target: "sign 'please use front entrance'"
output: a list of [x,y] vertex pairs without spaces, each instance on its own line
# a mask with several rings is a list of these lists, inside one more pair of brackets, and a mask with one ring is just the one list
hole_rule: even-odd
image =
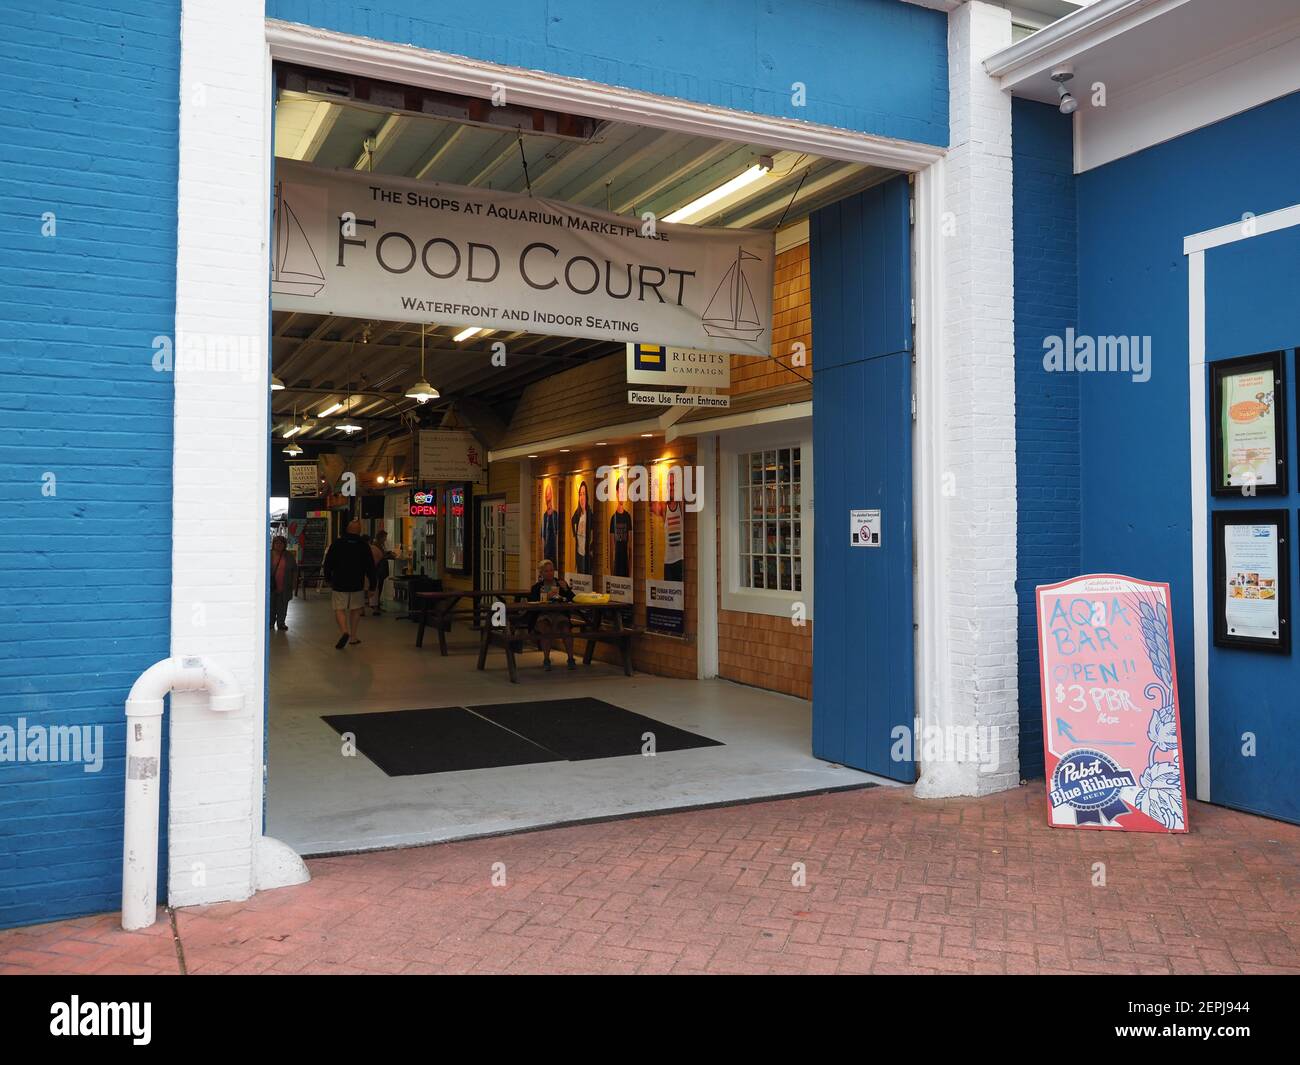
[[1177,833],[1187,830],[1185,773],[1181,739],[1169,585],[1113,575],[1089,575],[1036,589],[1049,821],[1050,826]]

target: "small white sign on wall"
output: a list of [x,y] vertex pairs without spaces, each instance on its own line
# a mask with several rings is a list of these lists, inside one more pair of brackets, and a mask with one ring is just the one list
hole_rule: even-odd
[[855,547],[881,547],[881,511],[877,509],[852,509],[850,513],[850,546]]

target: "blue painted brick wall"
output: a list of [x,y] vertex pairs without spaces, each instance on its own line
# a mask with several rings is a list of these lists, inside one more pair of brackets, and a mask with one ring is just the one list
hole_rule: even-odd
[[[943,13],[896,0],[800,0],[776,4],[768,0],[660,0],[651,4],[611,4],[594,0],[495,0],[490,6],[450,0],[266,0],[268,17],[515,66],[757,113],[781,116],[938,145],[948,144],[947,17]],[[807,85],[807,106],[792,106],[791,85],[796,81]]]
[[1076,375],[1044,372],[1043,339],[1077,324],[1077,216],[1070,119],[1052,106],[1018,99],[1013,101],[1014,297],[1016,365],[1016,416],[1018,557],[1017,568],[1021,776],[1042,776],[1044,764],[1034,586],[1059,581],[1078,573],[1080,556],[1079,391]]
[[[169,651],[172,378],[151,369],[152,339],[174,329],[179,39],[179,0],[58,0],[0,0],[7,54],[0,71],[0,351],[0,725],[104,725],[106,754],[102,772],[86,773],[80,765],[0,763],[0,927],[115,909],[120,901],[125,696],[138,673]],[[56,235],[42,236],[43,213],[55,215]],[[57,495],[42,494],[44,475],[54,474]]]

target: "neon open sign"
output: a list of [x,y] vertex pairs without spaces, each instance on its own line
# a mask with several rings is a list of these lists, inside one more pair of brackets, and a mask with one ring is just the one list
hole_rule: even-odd
[[409,516],[436,516],[438,512],[436,501],[436,492],[424,490],[415,490],[410,495]]

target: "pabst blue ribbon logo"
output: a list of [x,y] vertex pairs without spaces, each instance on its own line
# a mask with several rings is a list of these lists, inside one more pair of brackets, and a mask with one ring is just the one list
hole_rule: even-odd
[[1106,754],[1089,748],[1076,748],[1063,757],[1054,770],[1051,783],[1050,798],[1053,808],[1068,806],[1076,810],[1076,824],[1111,824],[1116,817],[1128,812],[1129,808],[1119,797],[1123,788],[1136,786],[1132,773],[1121,768]]

